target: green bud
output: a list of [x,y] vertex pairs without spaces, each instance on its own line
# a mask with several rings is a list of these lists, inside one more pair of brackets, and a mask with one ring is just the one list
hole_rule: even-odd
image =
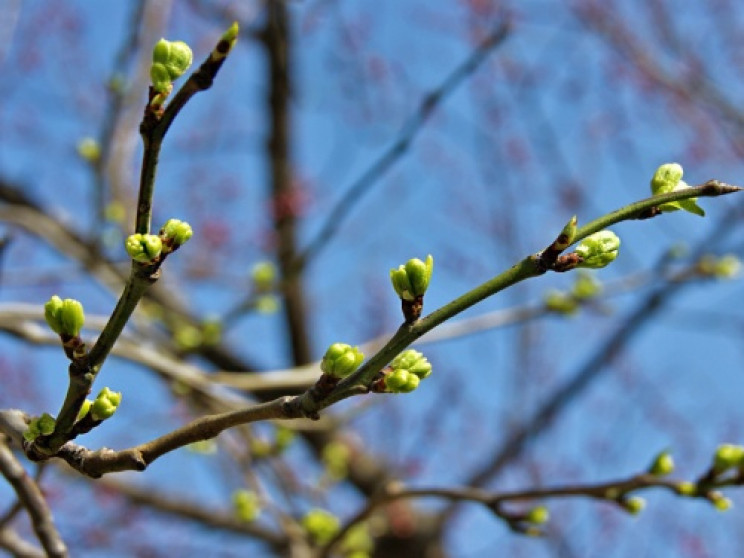
[[23,435],[25,439],[31,442],[41,435],[48,436],[54,432],[56,421],[52,416],[47,413],[43,413],[41,416],[32,418],[27,429]]
[[730,469],[744,465],[744,447],[742,446],[730,444],[721,444],[718,448],[714,456],[713,470],[715,474],[720,474]]
[[645,498],[637,497],[632,497],[621,500],[620,503],[630,514],[634,515],[638,515],[645,508],[646,504]]
[[205,320],[202,324],[201,330],[202,340],[205,345],[213,346],[219,344],[222,334],[222,323],[218,317],[212,317]]
[[734,505],[731,500],[727,498],[721,493],[717,491],[712,491],[707,494],[708,499],[714,506],[717,510],[722,512],[727,511]]
[[345,558],[369,558],[371,553],[374,549],[374,542],[370,534],[370,529],[367,523],[357,523],[348,530],[341,544],[341,549],[344,554]]
[[403,369],[397,369],[385,376],[385,387],[392,392],[399,392],[403,386],[404,386],[408,383],[410,374],[407,370]]
[[272,314],[276,312],[279,308],[279,300],[277,296],[268,294],[270,295],[263,295],[258,297],[255,302],[255,307],[258,312],[262,314]]
[[208,439],[206,440],[199,440],[195,442],[191,443],[186,446],[186,449],[196,454],[209,455],[217,453],[218,448],[215,439]]
[[402,264],[397,270],[391,269],[390,274],[390,278],[395,291],[401,299],[412,301],[415,297],[412,295],[413,290],[408,277]]
[[23,434],[24,439],[29,442],[33,442],[40,434],[38,427],[38,418],[35,418],[30,421],[26,430]]
[[715,275],[717,278],[728,279],[738,276],[742,268],[741,260],[736,255],[728,254],[718,258],[715,267]]
[[309,511],[303,518],[301,523],[303,527],[317,545],[323,545],[329,542],[333,538],[340,528],[340,523],[337,517],[326,510],[316,508]]
[[133,234],[126,239],[125,246],[126,251],[135,261],[143,263],[149,263],[159,257],[162,251],[162,242],[159,236],[148,234]]
[[549,513],[548,509],[544,506],[538,506],[533,508],[526,514],[525,519],[528,522],[535,524],[542,524],[546,523],[549,519]]
[[671,474],[674,470],[674,461],[669,451],[668,450],[664,450],[655,457],[648,469],[649,474],[657,476],[665,476]]
[[81,303],[74,299],[61,299],[56,295],[51,297],[45,305],[45,320],[53,331],[58,334],[73,337],[78,336],[84,324],[85,319],[83,307]]
[[571,295],[578,300],[587,300],[598,296],[602,291],[602,283],[590,272],[586,270],[578,270],[574,283],[571,289]]
[[683,176],[683,168],[678,163],[669,163],[659,166],[651,180],[651,191],[654,196],[672,192],[681,180]]
[[162,39],[153,47],[153,63],[151,67],[150,73],[154,89],[159,92],[165,91],[171,84],[171,82],[179,77],[190,67],[193,57],[190,47],[184,41],[174,41],[172,42]]
[[50,435],[54,432],[56,421],[51,415],[47,413],[43,413],[38,420],[38,429],[41,434],[46,436]]
[[578,302],[575,297],[563,292],[553,289],[551,289],[545,294],[544,299],[545,308],[549,311],[568,316],[576,313],[578,309]]
[[234,21],[228,29],[223,35],[220,39],[230,43],[234,44],[237,39],[239,31],[239,25],[237,21]]
[[348,472],[348,468],[351,452],[349,448],[345,443],[337,441],[332,441],[323,447],[321,458],[329,477],[335,480],[340,480],[346,478]]
[[402,393],[408,393],[414,391],[418,387],[420,382],[420,378],[416,375],[409,372],[408,375],[407,381],[404,385],[400,387],[398,391]]
[[677,493],[683,496],[693,496],[697,494],[698,490],[696,483],[686,481],[682,481],[677,484],[675,488]]
[[204,339],[202,330],[190,324],[179,324],[175,328],[173,334],[173,339],[179,349],[186,350],[192,350],[202,345]]
[[173,245],[176,247],[183,245],[192,237],[193,233],[191,226],[186,222],[175,219],[169,219],[163,226],[160,231],[160,236],[163,241],[172,241]]
[[259,497],[255,492],[246,490],[239,490],[234,492],[232,498],[235,515],[240,521],[250,523],[257,519],[261,511],[261,507]]
[[433,257],[429,254],[425,262],[417,258],[411,259],[404,265],[399,266],[398,269],[390,269],[390,275],[391,281],[394,288],[399,297],[404,300],[413,301],[416,297],[424,295],[428,287],[433,270]]
[[364,355],[359,351],[358,347],[352,347],[349,345],[341,343],[333,343],[327,350],[321,362],[321,369],[326,375],[341,379],[351,374],[357,369],[364,359]]
[[106,205],[104,210],[104,214],[107,221],[114,223],[122,224],[126,217],[126,209],[124,205],[119,201],[115,200]]
[[273,290],[275,283],[277,274],[275,265],[271,262],[267,261],[263,261],[255,264],[251,271],[251,278],[255,291],[263,293]]
[[80,140],[77,145],[77,153],[83,160],[91,164],[95,164],[100,158],[101,154],[101,150],[100,146],[96,140],[89,137],[87,137]]
[[576,234],[577,228],[577,217],[575,214],[564,227],[561,232],[554,246],[558,250],[562,251],[572,244]]
[[234,22],[222,36],[219,42],[210,54],[210,58],[214,61],[218,61],[226,57],[234,47],[238,38],[239,28],[238,23]]
[[275,438],[275,445],[278,451],[282,451],[288,447],[292,443],[295,438],[295,434],[293,430],[285,427],[279,426],[276,431]]
[[730,254],[720,257],[708,254],[701,257],[697,264],[697,270],[703,275],[715,277],[721,279],[728,279],[738,275],[741,268],[741,262],[737,256]]
[[172,82],[169,71],[167,69],[163,64],[155,63],[150,67],[150,73],[151,81],[153,85],[153,89],[159,93],[169,93],[172,88]]
[[602,230],[587,237],[576,247],[575,251],[583,260],[577,267],[594,268],[601,268],[606,266],[617,258],[620,244],[620,238],[610,230]]
[[431,373],[432,369],[431,365],[423,354],[413,349],[408,349],[395,357],[391,363],[391,366],[394,370],[402,368],[422,379],[428,377]]
[[95,420],[104,420],[110,418],[116,411],[121,402],[122,396],[121,392],[113,392],[108,387],[104,387],[99,393],[95,400],[92,404],[90,409],[91,417]]
[[271,455],[273,449],[271,444],[267,440],[260,438],[252,438],[249,443],[251,456],[255,459],[263,458],[267,457]]
[[94,401],[88,400],[90,399],[85,399],[80,409],[76,418],[76,422],[84,418],[88,413],[90,409],[93,402]]
[[[683,171],[682,167],[675,162],[659,166],[651,181],[651,194],[655,196],[689,188],[689,185],[682,181]],[[697,198],[688,198],[690,199],[663,204],[659,207],[662,211],[669,212],[682,209],[700,216],[705,216],[704,210],[697,205]]]

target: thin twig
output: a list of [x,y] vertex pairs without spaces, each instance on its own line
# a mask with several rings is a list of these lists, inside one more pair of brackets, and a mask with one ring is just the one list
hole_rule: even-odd
[[54,524],[51,512],[41,491],[36,483],[26,472],[6,444],[0,442],[0,472],[14,489],[19,501],[28,512],[34,531],[49,557],[64,558],[68,555],[66,546]]

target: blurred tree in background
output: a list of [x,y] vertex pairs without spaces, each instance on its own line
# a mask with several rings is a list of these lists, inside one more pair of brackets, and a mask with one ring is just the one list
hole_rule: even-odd
[[[681,163],[688,184],[743,183],[737,172],[744,152],[744,8],[733,1],[501,1],[178,0],[11,2],[0,5],[0,332],[0,470],[0,548],[19,556],[331,556],[430,557],[528,556],[735,556],[744,554],[740,515],[719,512],[741,501],[742,468],[742,286],[735,278],[744,244],[741,196],[697,199],[705,218],[686,211],[659,214],[647,208],[611,228],[623,239],[619,258],[604,270],[547,274],[503,290],[415,340],[434,370],[415,392],[347,397],[314,415],[302,403],[338,393],[325,350],[335,342],[358,346],[368,358],[407,328],[388,272],[413,257],[436,260],[423,311],[424,316],[549,247],[574,214],[580,226],[651,194],[649,181],[660,164]],[[162,115],[150,85],[153,47],[161,37],[189,43],[197,70],[234,20],[241,26],[237,41],[209,89],[193,96],[175,118],[160,151],[152,207],[153,234],[172,217],[191,224],[194,238],[167,259],[103,365],[90,398],[106,386],[123,395],[114,416],[99,422],[117,399],[109,392],[77,427],[82,434],[54,460],[20,439],[17,420],[58,414],[68,388],[68,363],[95,346],[133,269],[146,269],[153,259],[133,266],[123,244],[140,226],[143,141]],[[87,476],[79,451],[138,447],[204,417],[245,409],[248,414],[216,438],[172,446],[144,471]],[[87,320],[80,336],[44,325],[44,304],[54,295],[83,302]],[[49,433],[44,420],[33,423],[31,438]],[[167,107],[187,78],[187,71],[164,102]],[[367,388],[386,390],[379,373]],[[121,451],[124,470],[137,460]]]

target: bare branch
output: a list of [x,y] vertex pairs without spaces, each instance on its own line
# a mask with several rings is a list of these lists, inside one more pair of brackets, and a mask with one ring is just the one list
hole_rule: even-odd
[[9,447],[5,443],[0,443],[0,472],[16,492],[18,499],[27,511],[30,518],[34,531],[46,552],[48,556],[63,558],[68,555],[67,548],[54,524],[51,512],[38,486],[15,458]]

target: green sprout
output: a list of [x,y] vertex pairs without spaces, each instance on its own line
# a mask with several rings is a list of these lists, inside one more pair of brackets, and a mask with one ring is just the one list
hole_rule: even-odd
[[304,529],[317,545],[323,545],[329,542],[336,534],[340,527],[339,519],[333,514],[325,510],[318,508],[314,508],[307,512],[301,522]]
[[192,237],[193,233],[191,226],[186,222],[175,219],[169,219],[160,230],[160,236],[163,243],[172,247],[172,249],[176,249],[187,242]]
[[136,261],[142,263],[150,263],[160,256],[162,251],[162,242],[159,236],[150,234],[138,234],[131,235],[126,239],[125,248],[128,254]]
[[108,387],[104,387],[93,402],[90,408],[91,417],[95,420],[104,420],[110,418],[116,411],[121,402],[122,396],[121,392],[113,392]]
[[602,230],[587,237],[579,243],[574,251],[583,259],[577,267],[592,268],[602,268],[606,266],[617,258],[620,244],[620,239],[616,234],[608,230]]
[[396,269],[390,269],[390,278],[395,291],[402,300],[412,301],[419,297],[423,296],[428,288],[432,273],[434,264],[432,255],[428,255],[425,262],[417,258],[408,260],[405,265],[401,265]]
[[261,506],[259,497],[255,492],[246,490],[239,490],[233,493],[232,499],[235,516],[241,521],[248,523],[255,521],[261,513]]
[[47,413],[43,413],[41,416],[33,418],[28,425],[28,429],[24,432],[23,436],[27,441],[32,442],[39,436],[46,436],[50,435],[54,432],[56,421],[52,416]]
[[83,307],[81,303],[74,299],[62,299],[58,296],[54,294],[44,306],[44,316],[47,323],[52,330],[59,335],[63,335],[71,337],[77,337],[84,324],[85,319]]
[[655,476],[665,476],[671,474],[674,470],[675,466],[674,461],[669,450],[663,450],[655,457],[648,469],[648,473]]
[[[651,191],[654,196],[682,190],[689,188],[691,187],[682,180],[683,172],[681,165],[674,163],[670,163],[659,166],[651,180]],[[702,217],[706,214],[703,209],[697,205],[697,198],[689,198],[689,199],[666,203],[659,206],[660,210],[666,212],[676,211],[681,209]]]
[[395,357],[391,363],[389,373],[385,375],[384,381],[386,389],[393,393],[408,393],[415,390],[418,386],[420,382],[431,374],[432,369],[431,365],[423,354],[412,349],[408,349]]
[[150,74],[154,90],[159,93],[164,93],[172,89],[172,81],[176,79],[186,72],[191,65],[193,59],[193,55],[189,46],[184,41],[169,41],[162,39],[153,47],[152,64],[150,70]]
[[356,347],[341,343],[335,343],[330,345],[322,359],[320,367],[324,374],[331,377],[339,379],[343,378],[351,374],[357,369],[364,359],[364,354]]

